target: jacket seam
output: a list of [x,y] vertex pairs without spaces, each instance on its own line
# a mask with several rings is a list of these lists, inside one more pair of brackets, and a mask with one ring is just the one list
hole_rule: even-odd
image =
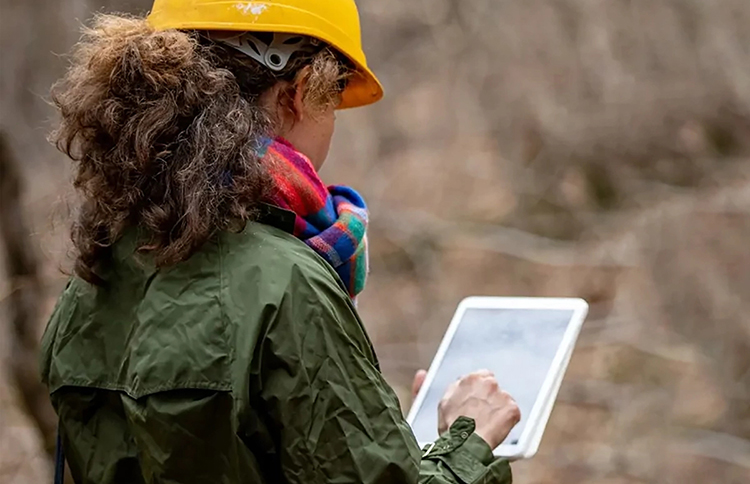
[[147,388],[140,391],[134,391],[131,386],[106,383],[93,382],[89,380],[81,379],[67,379],[64,383],[56,385],[50,389],[50,394],[53,394],[65,387],[79,387],[123,392],[132,398],[137,399],[147,396],[166,391],[177,390],[206,390],[231,391],[231,385],[226,383],[199,382],[191,381],[168,381],[163,384]]
[[[218,238],[219,258],[219,285],[218,302],[222,321],[225,344],[228,349],[229,357],[229,371],[231,376],[235,370],[236,353],[234,344],[229,344],[227,332],[231,326],[229,322],[229,315],[226,309],[226,305],[224,300],[225,294],[225,270],[224,247],[221,237]],[[230,376],[230,381],[234,378]],[[237,335],[233,335],[233,339]]]

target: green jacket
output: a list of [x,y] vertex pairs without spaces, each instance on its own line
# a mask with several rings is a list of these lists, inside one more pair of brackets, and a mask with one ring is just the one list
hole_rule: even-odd
[[271,207],[263,223],[248,223],[241,233],[223,233],[187,261],[167,270],[156,270],[148,263],[134,257],[135,235],[130,233],[114,246],[114,261],[106,289],[97,289],[73,277],[59,300],[44,334],[41,369],[59,418],[64,451],[76,483],[282,484],[355,483],[371,484],[464,483],[510,484],[511,476],[508,462],[494,459],[487,444],[475,434],[473,420],[461,417],[424,456],[401,412],[395,394],[382,377],[373,348],[356,311],[334,271],[319,256],[290,234],[294,215]]

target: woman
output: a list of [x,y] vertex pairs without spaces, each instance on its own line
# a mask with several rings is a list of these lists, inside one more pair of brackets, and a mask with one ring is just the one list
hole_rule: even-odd
[[440,407],[441,438],[423,456],[381,372],[353,301],[366,282],[366,210],[363,200],[349,187],[325,187],[315,173],[327,156],[337,108],[361,106],[378,100],[383,94],[361,51],[357,8],[351,0],[230,3],[213,0],[156,0],[149,19],[98,16],[75,50],[68,74],[53,88],[53,99],[63,119],[52,140],[75,161],[75,186],[82,202],[71,232],[76,251],[75,272],[56,307],[44,337],[42,369],[60,420],[62,447],[76,483],[498,483],[511,483],[509,463],[493,459],[490,449],[501,442],[519,418],[517,406],[487,371],[467,376],[450,388]]

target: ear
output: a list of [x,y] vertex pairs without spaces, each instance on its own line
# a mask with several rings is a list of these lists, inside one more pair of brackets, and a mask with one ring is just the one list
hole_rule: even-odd
[[294,114],[296,123],[304,119],[306,111],[306,107],[304,103],[304,96],[306,85],[306,78],[304,76],[296,82],[295,81],[293,95],[291,98],[293,114]]

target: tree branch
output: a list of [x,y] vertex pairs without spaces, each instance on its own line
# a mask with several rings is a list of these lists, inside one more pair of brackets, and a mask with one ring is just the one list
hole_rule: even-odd
[[390,212],[384,207],[378,207],[373,213],[372,223],[394,240],[407,241],[427,235],[431,236],[437,244],[446,247],[461,247],[498,253],[539,264],[554,266],[617,267],[631,267],[637,264],[625,247],[601,247],[594,251],[584,250],[579,244],[547,238],[510,227],[466,221],[454,221],[442,219],[426,212],[415,210],[401,210],[396,213]]

